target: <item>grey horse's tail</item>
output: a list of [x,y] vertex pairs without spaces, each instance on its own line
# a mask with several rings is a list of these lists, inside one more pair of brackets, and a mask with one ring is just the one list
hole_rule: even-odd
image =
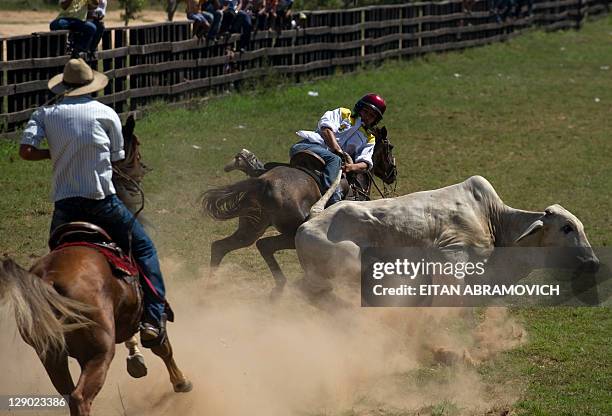
[[261,205],[258,199],[265,191],[266,184],[261,178],[249,178],[248,179],[224,186],[212,189],[205,192],[202,197],[202,202],[203,210],[214,219],[219,220],[226,220],[238,217],[248,217],[256,219],[261,216]]
[[93,307],[61,295],[49,284],[21,267],[11,259],[0,260],[0,304],[8,301],[12,303],[18,328],[24,339],[35,349],[39,356],[43,357],[49,352],[59,353],[66,349],[64,333],[90,326],[94,323],[86,316],[94,310]]

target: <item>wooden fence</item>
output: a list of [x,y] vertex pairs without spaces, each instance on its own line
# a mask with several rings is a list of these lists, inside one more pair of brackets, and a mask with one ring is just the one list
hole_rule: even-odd
[[[533,15],[500,23],[489,12],[492,0],[476,1],[470,14],[463,12],[461,0],[426,2],[331,11],[306,12],[306,19],[299,29],[285,30],[279,35],[267,31],[255,33],[245,53],[228,54],[227,47],[236,44],[239,35],[233,35],[227,43],[206,43],[193,38],[191,24],[187,22],[160,23],[142,26],[109,28],[104,34],[97,60],[93,65],[107,74],[111,80],[98,99],[122,114],[140,108],[156,100],[183,101],[198,95],[214,94],[263,76],[282,75],[297,82],[305,78],[325,77],[336,73],[350,71],[364,64],[392,58],[408,58],[431,52],[461,49],[509,39],[536,25],[549,30],[579,28],[584,18],[608,12],[612,0],[534,0]],[[46,86],[48,79],[61,71],[68,58],[65,54],[67,32],[51,32],[0,39],[0,134],[15,131],[28,119],[32,111],[52,97]]]

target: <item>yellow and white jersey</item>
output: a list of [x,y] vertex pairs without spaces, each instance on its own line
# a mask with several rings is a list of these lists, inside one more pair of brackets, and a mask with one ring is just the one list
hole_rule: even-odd
[[370,170],[372,167],[372,155],[375,143],[375,139],[373,135],[365,130],[360,117],[352,114],[351,110],[343,107],[328,111],[319,120],[317,131],[309,131],[301,130],[295,133],[304,140],[327,147],[324,140],[319,133],[322,128],[329,128],[335,133],[339,146],[352,157],[355,163],[362,162],[366,162]]

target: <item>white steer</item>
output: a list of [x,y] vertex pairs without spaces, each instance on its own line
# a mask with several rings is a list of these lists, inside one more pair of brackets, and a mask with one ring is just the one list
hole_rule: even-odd
[[313,294],[332,290],[330,279],[337,275],[360,276],[360,259],[361,249],[367,247],[434,247],[443,250],[466,248],[475,248],[485,258],[493,253],[494,247],[577,247],[576,260],[585,271],[597,271],[599,263],[584,232],[584,226],[578,218],[559,205],[552,205],[543,212],[533,212],[515,209],[504,204],[490,183],[484,177],[474,176],[461,183],[435,190],[418,192],[395,198],[363,202],[346,201],[338,203],[306,222],[298,229],[295,240],[298,257],[305,272],[304,287]]

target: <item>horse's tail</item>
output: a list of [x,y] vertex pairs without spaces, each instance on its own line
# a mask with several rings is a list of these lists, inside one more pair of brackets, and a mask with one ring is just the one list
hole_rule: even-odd
[[203,210],[214,219],[219,220],[226,220],[238,217],[244,217],[257,218],[261,216],[261,205],[257,198],[260,195],[265,191],[266,184],[261,178],[249,178],[248,179],[232,184],[208,190],[202,195],[202,202]]
[[13,307],[18,329],[26,341],[43,357],[49,352],[59,353],[64,351],[66,346],[64,334],[94,324],[85,314],[92,311],[93,307],[60,295],[51,285],[45,282],[40,278],[24,269],[11,259],[0,261],[0,304],[11,302]]

